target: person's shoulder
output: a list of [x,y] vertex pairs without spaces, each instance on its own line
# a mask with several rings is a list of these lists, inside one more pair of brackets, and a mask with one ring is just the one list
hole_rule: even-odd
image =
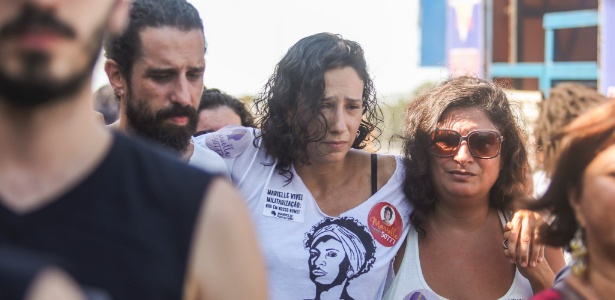
[[379,174],[382,174],[382,178],[388,180],[393,177],[397,170],[398,170],[404,166],[401,161],[397,155],[387,154],[378,154],[378,170]]
[[397,168],[402,166],[400,162],[402,161],[398,158],[400,156],[389,154],[379,154],[379,160],[384,168],[390,172],[391,174],[394,173]]
[[[397,170],[401,167],[403,167],[400,159],[395,155],[388,154],[372,153],[362,150],[355,149],[351,149],[351,155],[355,157],[355,161],[363,165],[367,165],[371,169],[372,165],[377,168],[378,184],[379,187],[384,186],[395,174]],[[373,157],[376,157],[375,165],[373,165]]]
[[209,133],[195,138],[195,142],[199,145],[212,150],[222,157],[225,158],[233,158],[239,156],[249,149],[254,147],[254,139],[260,134],[259,130],[254,128],[231,125],[232,126],[227,126],[215,132]]

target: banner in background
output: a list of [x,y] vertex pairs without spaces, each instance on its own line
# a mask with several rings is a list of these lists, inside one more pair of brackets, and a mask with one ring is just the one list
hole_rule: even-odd
[[483,0],[448,0],[447,7],[447,42],[448,64],[450,74],[454,76],[465,75],[474,75],[482,78],[484,74],[484,19]]

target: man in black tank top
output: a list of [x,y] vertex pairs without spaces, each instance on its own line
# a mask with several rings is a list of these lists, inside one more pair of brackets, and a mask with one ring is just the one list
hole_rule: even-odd
[[[0,0],[0,245],[21,248],[49,257],[72,276],[80,286],[103,291],[113,299],[266,299],[264,268],[246,211],[238,194],[226,180],[192,168],[142,142],[129,140],[120,134],[112,134],[95,119],[91,110],[90,88],[92,69],[99,52],[104,31],[114,34],[121,32],[131,2],[122,0],[75,1],[24,1]],[[146,4],[166,9],[181,9],[186,0],[148,0]],[[162,81],[161,70],[154,70],[148,74]]]

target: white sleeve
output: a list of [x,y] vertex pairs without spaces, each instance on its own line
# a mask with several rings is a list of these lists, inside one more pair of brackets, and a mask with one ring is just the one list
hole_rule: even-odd
[[199,136],[195,138],[195,143],[216,152],[223,159],[227,166],[230,173],[231,177],[235,183],[243,177],[247,171],[246,162],[251,161],[259,149],[254,144],[254,140],[258,133],[257,129],[253,128],[231,125],[214,132]]

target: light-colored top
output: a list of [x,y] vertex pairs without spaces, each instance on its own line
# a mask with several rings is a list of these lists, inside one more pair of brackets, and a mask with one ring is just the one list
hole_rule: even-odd
[[538,199],[543,196],[546,192],[550,184],[550,180],[547,176],[545,171],[539,170],[540,171],[536,171],[533,175],[533,197],[537,199]]
[[223,159],[216,153],[209,149],[199,145],[193,141],[194,149],[192,156],[190,157],[189,164],[196,167],[211,173],[219,174],[223,174],[228,177],[229,173],[227,166]]
[[[406,247],[401,265],[390,287],[386,293],[384,300],[408,300],[413,299],[431,300],[446,299],[433,291],[426,282],[422,272],[419,256],[418,233],[413,227],[408,234]],[[518,269],[516,270],[514,278],[510,288],[500,299],[507,300],[528,299],[533,296],[533,292],[529,280],[522,276]],[[502,214],[498,213],[503,226],[506,224]]]
[[[396,156],[397,167],[392,176],[384,186],[363,203],[337,217],[328,216],[319,209],[316,201],[295,170],[291,168],[293,179],[289,184],[275,169],[276,162],[266,155],[265,149],[253,144],[257,130],[241,127],[227,127],[196,140],[224,157],[231,173],[231,177],[247,201],[259,238],[269,272],[269,295],[271,299],[381,299],[384,292],[386,280],[394,258],[409,228],[410,205],[405,199],[401,187],[405,170],[401,158]],[[385,212],[390,209],[394,212],[389,225],[384,224]]]

